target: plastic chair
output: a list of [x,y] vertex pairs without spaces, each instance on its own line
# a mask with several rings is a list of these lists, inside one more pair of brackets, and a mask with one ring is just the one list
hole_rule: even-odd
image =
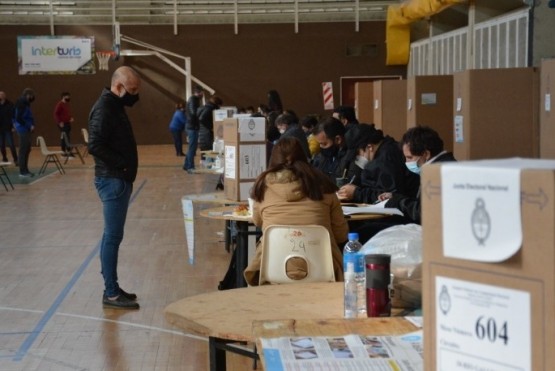
[[46,157],[39,171],[39,175],[40,174],[44,173],[49,163],[54,163],[61,174],[65,174],[65,171],[57,155],[65,154],[63,151],[50,151],[47,146],[43,137],[38,135],[36,141],[38,146],[40,146],[42,154]]
[[83,144],[73,144],[69,142],[69,139],[66,132],[62,132],[61,137],[65,144],[67,151],[66,155],[67,155],[66,159],[64,163],[66,165],[71,155],[72,156],[77,155],[82,163],[82,164],[86,164],[81,153],[80,148],[83,147]]
[[88,152],[89,134],[87,129],[86,128],[82,128],[81,130],[83,138],[85,145],[84,144],[83,158],[87,156],[89,152]]
[[[319,225],[270,225],[263,231],[263,246],[259,280],[259,284],[268,283],[275,284],[309,282],[334,282],[335,278],[330,237],[328,230],[324,227]],[[307,275],[303,278],[295,279],[288,277],[286,269],[287,263],[292,259],[300,259],[305,261],[307,268]]]

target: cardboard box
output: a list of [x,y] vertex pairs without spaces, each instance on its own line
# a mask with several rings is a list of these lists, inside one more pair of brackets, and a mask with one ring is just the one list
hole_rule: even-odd
[[264,118],[249,118],[233,118],[224,120],[224,190],[226,198],[230,200],[241,201],[246,201],[250,193],[250,189],[258,175],[266,169],[266,126]]
[[213,122],[214,138],[215,140],[219,139],[223,139],[223,121],[227,118],[231,118],[237,111],[236,107],[221,107],[221,108],[213,111]]
[[381,80],[373,82],[374,101],[373,105],[374,113],[374,122],[377,129],[381,129],[385,134],[390,136],[399,141],[402,137],[406,130],[407,111],[403,109],[406,105],[407,89],[406,80]]
[[453,104],[454,145],[453,150],[456,160],[470,160],[490,158],[500,158],[516,156],[537,158],[539,154],[539,132],[538,113],[539,77],[536,68],[508,68],[500,69],[467,70],[455,73],[453,87],[454,91]]
[[555,138],[555,108],[551,103],[555,103],[554,99],[555,89],[555,59],[547,59],[541,61],[540,94],[540,105],[539,109],[540,131],[540,158],[555,158],[555,141],[552,139]]
[[357,119],[361,123],[373,123],[373,82],[355,82],[355,110]]
[[444,142],[444,149],[448,151],[453,151],[453,131],[452,118],[453,108],[452,104],[453,90],[453,75],[445,75],[433,76],[414,76],[407,79],[407,129],[419,125],[431,127],[437,132]]
[[474,161],[424,166],[422,175],[423,265],[424,371],[488,370],[555,370],[555,204],[555,160],[526,160],[513,158],[501,160]]

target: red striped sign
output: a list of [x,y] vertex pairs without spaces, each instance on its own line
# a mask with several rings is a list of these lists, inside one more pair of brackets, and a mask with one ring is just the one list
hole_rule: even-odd
[[323,93],[323,97],[324,109],[327,110],[332,109],[334,108],[333,91],[332,82],[323,82],[322,85]]

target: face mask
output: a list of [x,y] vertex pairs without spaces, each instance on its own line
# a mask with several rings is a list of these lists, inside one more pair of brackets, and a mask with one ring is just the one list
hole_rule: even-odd
[[35,98],[34,96],[29,96],[28,101],[31,102],[29,103],[34,102]]
[[408,170],[416,174],[420,174],[420,168],[417,163],[417,161],[411,161],[405,163]]
[[70,98],[65,98],[64,101],[66,102],[70,102]]
[[327,148],[321,148],[320,151],[321,155],[327,158],[332,158],[337,154],[338,150],[335,146],[331,146]]
[[132,107],[138,100],[139,102],[139,95],[138,93],[134,95],[130,94],[125,90],[125,94],[122,96],[120,98],[122,102],[125,106]]
[[357,156],[355,162],[356,165],[362,169],[364,169],[366,165],[369,161],[365,156]]
[[279,129],[279,133],[282,134],[284,134],[286,130],[284,129]]

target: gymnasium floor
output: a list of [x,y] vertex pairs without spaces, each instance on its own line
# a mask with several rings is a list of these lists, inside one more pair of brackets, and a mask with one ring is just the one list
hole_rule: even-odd
[[[175,156],[172,146],[139,146],[140,166],[128,215],[124,240],[120,249],[119,268],[120,285],[126,290],[138,293],[141,309],[137,311],[103,310],[101,302],[103,289],[98,253],[102,229],[101,205],[93,185],[93,160],[89,155],[84,166],[76,159],[66,165],[66,176],[55,172],[29,184],[15,184],[15,190],[7,192],[0,188],[0,371],[37,370],[207,370],[207,339],[184,333],[166,323],[162,312],[166,305],[184,297],[215,290],[226,272],[230,257],[224,248],[222,239],[223,221],[202,220],[196,229],[197,241],[194,266],[188,263],[181,199],[186,194],[214,192],[216,181],[215,175],[188,175],[181,168],[183,158]],[[37,172],[44,159],[37,147],[33,147],[29,164],[31,172]],[[252,363],[232,358],[229,369],[252,370]]]

